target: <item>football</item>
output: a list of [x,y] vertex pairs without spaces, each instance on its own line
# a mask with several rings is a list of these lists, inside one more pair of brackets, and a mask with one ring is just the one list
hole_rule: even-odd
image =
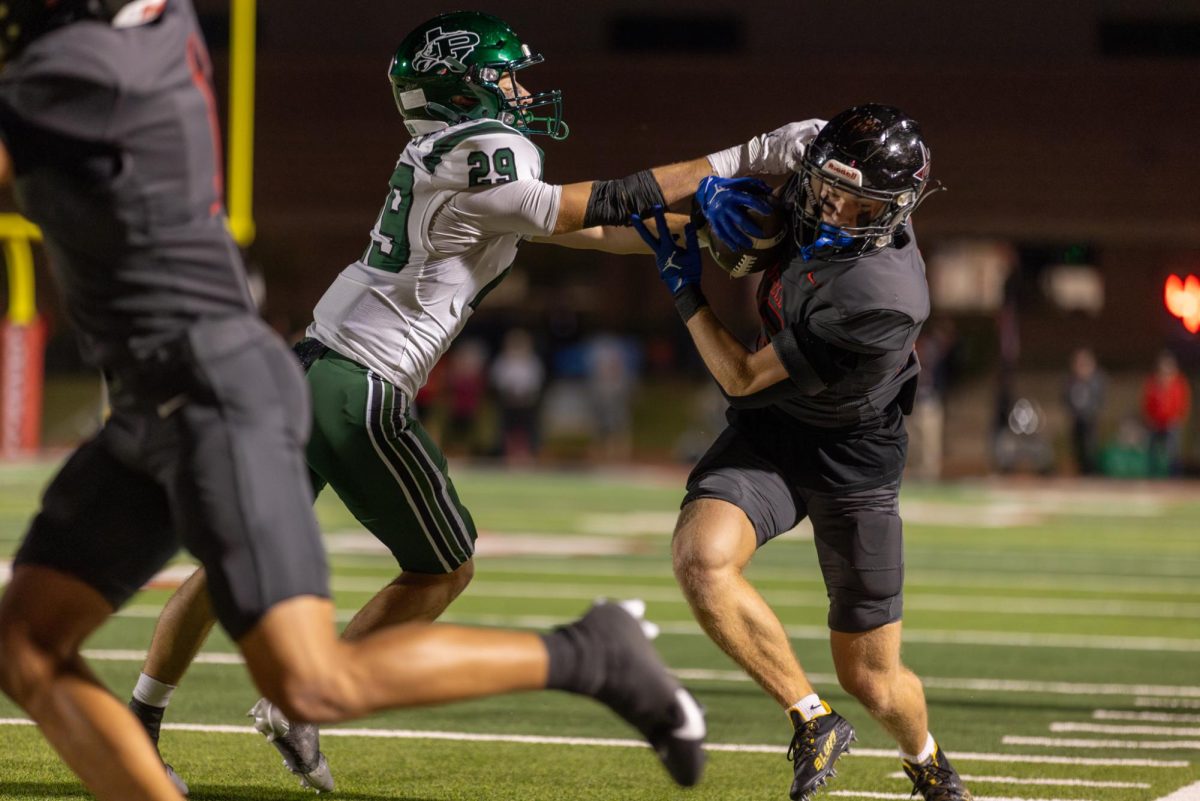
[[694,207],[692,218],[697,225],[697,238],[699,243],[707,249],[716,263],[732,277],[738,278],[765,270],[785,257],[791,243],[788,220],[782,200],[773,196],[767,196],[772,208],[771,213],[763,215],[753,209],[746,212],[763,230],[763,237],[751,237],[752,245],[748,249],[736,250],[729,247],[714,236],[698,210]]

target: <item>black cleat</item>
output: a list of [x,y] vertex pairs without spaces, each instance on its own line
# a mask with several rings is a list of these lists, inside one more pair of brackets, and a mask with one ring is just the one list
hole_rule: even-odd
[[645,737],[674,781],[683,786],[691,786],[699,782],[705,762],[704,741],[707,732],[704,713],[697,701],[668,671],[648,639],[657,628],[643,620],[644,604],[638,600],[618,603],[597,602],[580,620],[559,629],[558,633],[585,644],[583,651],[596,669],[592,674],[594,681],[579,691],[607,705]]
[[973,795],[966,787],[943,751],[935,744],[935,750],[929,759],[919,764],[912,763],[907,760],[901,760],[904,771],[913,782],[913,797],[919,793],[925,801],[973,801]]
[[794,780],[788,793],[792,801],[806,801],[831,778],[836,775],[835,764],[840,755],[848,752],[850,744],[856,739],[854,729],[847,720],[831,710],[826,714],[805,722],[795,711],[791,713],[796,732],[786,755],[794,764]]
[[[132,698],[129,703],[129,707],[146,731],[157,751],[162,720],[165,712],[165,707],[158,707],[143,703],[135,698]],[[168,777],[180,794],[186,797],[189,793],[189,787],[170,765],[164,762],[164,767]]]
[[298,778],[302,787],[313,789],[318,793],[333,791],[335,786],[326,757],[319,749],[319,730],[315,724],[292,724],[280,710],[263,697],[251,709],[247,714],[254,719],[254,728],[266,737],[284,758],[284,766]]

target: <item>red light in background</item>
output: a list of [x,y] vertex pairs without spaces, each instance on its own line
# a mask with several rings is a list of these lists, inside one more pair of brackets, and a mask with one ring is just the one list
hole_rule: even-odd
[[1164,288],[1164,300],[1167,310],[1173,315],[1180,319],[1187,330],[1191,333],[1200,333],[1200,278],[1194,275],[1188,275],[1186,280],[1172,274],[1167,278]]

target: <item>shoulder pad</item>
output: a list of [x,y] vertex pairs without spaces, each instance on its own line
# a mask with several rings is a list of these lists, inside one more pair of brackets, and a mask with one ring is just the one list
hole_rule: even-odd
[[542,174],[542,155],[540,150],[516,130],[495,120],[486,120],[463,126],[455,126],[439,136],[430,137],[421,143],[416,154],[421,164],[430,174],[434,185],[444,188],[471,189],[519,180],[540,179]]

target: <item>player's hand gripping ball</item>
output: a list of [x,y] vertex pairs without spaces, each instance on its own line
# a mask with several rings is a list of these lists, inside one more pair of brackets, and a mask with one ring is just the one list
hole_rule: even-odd
[[791,242],[787,217],[781,200],[773,196],[767,185],[755,179],[723,179],[712,177],[702,180],[694,199],[691,220],[697,229],[698,240],[710,253],[714,261],[732,277],[738,278],[761,271],[786,258]]

